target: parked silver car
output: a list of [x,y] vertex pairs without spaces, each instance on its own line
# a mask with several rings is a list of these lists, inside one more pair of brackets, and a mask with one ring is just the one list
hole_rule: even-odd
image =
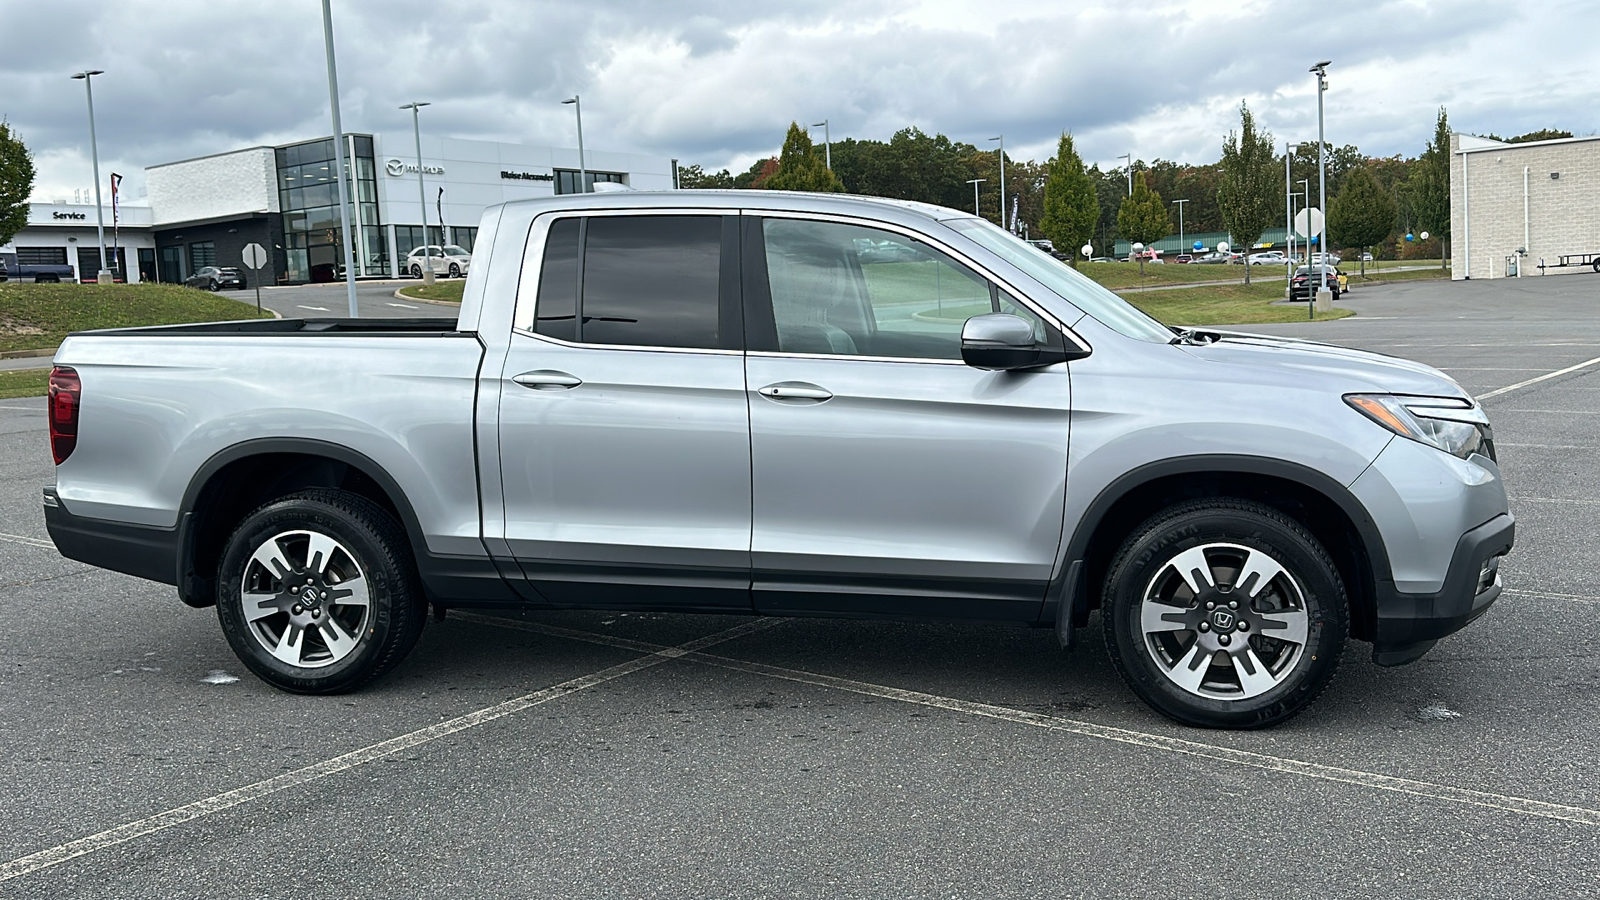
[[1111,658],[1135,693],[1164,714],[1193,726],[1260,727],[1289,719],[1325,689],[1349,636],[1369,642],[1379,665],[1407,664],[1484,612],[1500,593],[1498,567],[1515,534],[1485,413],[1452,379],[1422,364],[1304,341],[1167,327],[987,221],[942,207],[838,195],[698,191],[580,194],[510,203],[487,210],[458,320],[274,320],[90,332],[69,337],[56,356],[48,410],[57,475],[43,502],[51,536],[65,556],[170,584],[190,606],[216,606],[225,635],[250,671],[289,692],[353,690],[393,667],[415,643],[429,608],[583,607],[770,615],[952,619],[1049,627],[1069,647],[1097,609]]

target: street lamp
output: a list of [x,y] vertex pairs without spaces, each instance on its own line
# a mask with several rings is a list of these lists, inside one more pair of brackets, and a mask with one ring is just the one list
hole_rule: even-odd
[[[423,171],[423,161],[420,142],[419,109],[432,103],[421,101],[414,101],[398,108],[404,110],[410,109],[413,113],[414,134],[417,163],[417,173],[419,193],[419,207],[421,214],[424,257],[423,280],[425,285],[435,284],[433,258],[430,251],[427,230],[425,193]],[[443,228],[441,220],[441,254],[443,241]]]
[[578,146],[580,161],[580,174],[579,193],[584,193],[589,191],[583,143],[581,120],[581,103],[580,96],[575,94],[573,98],[561,101],[563,105],[574,105],[576,115]]
[[345,147],[340,115],[330,0],[322,1],[326,62],[327,66],[336,171],[347,297],[348,313],[351,318],[359,317],[355,278],[352,236],[350,226],[350,200],[351,194],[346,167]]
[[972,184],[974,189],[974,209],[975,215],[981,215],[979,211],[979,189],[978,185],[987,180],[982,178],[970,179],[967,183]]
[[831,140],[829,130],[829,120],[825,119],[823,122],[814,124],[809,127],[823,127],[825,131],[825,167],[831,172]]
[[1184,236],[1184,214],[1183,205],[1190,201],[1187,199],[1173,200],[1172,203],[1178,206],[1180,221],[1180,235],[1179,252],[1184,254],[1188,252]]
[[108,268],[105,256],[103,217],[101,202],[100,175],[98,165],[97,141],[92,96],[92,76],[104,74],[103,70],[86,70],[71,76],[74,80],[85,80],[90,132],[94,183],[95,187],[94,192],[97,210],[97,224],[99,259],[99,267],[96,280],[98,284],[111,284],[114,277]]
[[1319,296],[1326,289],[1324,274],[1327,251],[1326,224],[1327,203],[1326,198],[1324,109],[1323,94],[1327,91],[1326,68],[1332,62],[1324,60],[1317,63],[1308,71],[1316,75],[1317,83],[1318,119],[1318,139],[1319,207],[1324,215],[1322,227],[1318,229],[1319,237],[1319,251],[1323,254],[1317,268]]
[[1002,228],[1008,231],[1012,230],[1007,227],[1007,211],[1005,207],[1006,196],[1005,191],[1005,164],[1003,134],[987,140],[992,141],[999,141],[1000,178],[999,182],[1000,192],[999,202],[1000,222]]
[[1131,198],[1132,184],[1132,155],[1130,153],[1122,155],[1116,158],[1129,160],[1126,168],[1128,187],[1128,194]]

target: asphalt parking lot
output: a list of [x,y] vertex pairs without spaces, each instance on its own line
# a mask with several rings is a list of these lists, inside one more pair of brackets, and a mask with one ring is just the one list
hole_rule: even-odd
[[540,612],[509,620],[457,614],[428,627],[416,652],[390,677],[354,696],[291,697],[254,680],[232,657],[212,612],[182,607],[171,589],[62,560],[45,535],[38,490],[53,478],[40,400],[0,400],[0,790],[0,897],[502,896],[507,897],[1592,897],[1600,894],[1600,527],[1600,276],[1360,287],[1345,298],[1358,317],[1317,324],[1252,327],[1406,356],[1441,367],[1485,400],[1518,523],[1518,546],[1503,569],[1507,592],[1483,618],[1408,668],[1378,669],[1353,641],[1331,688],[1308,713],[1270,732],[1205,732],[1169,724],[1119,683],[1092,624],[1081,649],[1063,654],[1049,631],[963,625]]

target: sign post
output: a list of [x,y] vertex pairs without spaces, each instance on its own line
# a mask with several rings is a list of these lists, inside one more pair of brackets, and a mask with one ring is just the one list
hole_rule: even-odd
[[[1319,263],[1316,268],[1317,284],[1316,292],[1312,291],[1311,278],[1312,236],[1323,233],[1324,215],[1320,209],[1309,206],[1296,213],[1293,222],[1295,232],[1307,239],[1307,258],[1308,276],[1307,280],[1308,302],[1308,320],[1314,318],[1316,295],[1325,289],[1323,270],[1324,263]],[[1318,251],[1323,252],[1325,261],[1325,248],[1318,246]],[[1289,288],[1292,295],[1292,273]]]
[[261,312],[260,287],[260,271],[267,261],[267,254],[264,248],[258,243],[250,243],[242,250],[242,263],[254,273],[252,279],[255,286],[256,303],[258,312]]

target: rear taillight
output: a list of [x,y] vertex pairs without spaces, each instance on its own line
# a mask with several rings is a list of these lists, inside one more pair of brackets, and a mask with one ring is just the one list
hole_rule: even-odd
[[76,370],[70,367],[57,366],[52,369],[49,380],[48,409],[49,429],[54,462],[59,465],[69,457],[75,448],[78,434],[79,414],[81,399],[81,382]]

